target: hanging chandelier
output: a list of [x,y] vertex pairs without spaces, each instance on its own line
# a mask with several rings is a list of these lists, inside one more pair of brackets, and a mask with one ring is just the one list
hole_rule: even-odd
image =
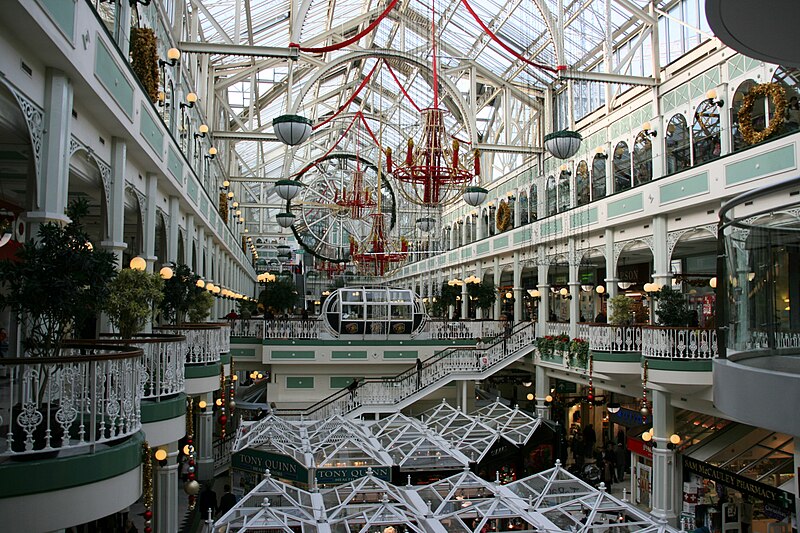
[[386,238],[384,213],[379,211],[370,215],[372,222],[371,232],[367,242],[369,249],[360,248],[352,237],[350,241],[350,253],[352,260],[360,265],[362,273],[381,276],[407,259],[409,250],[407,241],[401,237],[399,249]]
[[332,261],[328,261],[322,260],[315,263],[315,270],[326,274],[329,279],[333,277],[334,275],[343,273],[346,267],[346,263],[337,263]]
[[356,158],[357,168],[352,174],[352,183],[349,189],[345,188],[340,191],[336,191],[334,201],[337,205],[350,211],[350,218],[357,220],[362,219],[366,211],[370,210],[377,205],[370,188],[364,185],[364,173],[360,166],[360,159]]
[[[467,157],[462,158],[459,153],[460,141],[454,138],[448,143],[449,136],[445,130],[444,119],[445,110],[439,107],[438,76],[435,18],[435,4],[432,2],[432,26],[433,88],[433,106],[420,111],[423,126],[419,145],[415,147],[413,139],[408,140],[405,158],[394,170],[394,178],[402,184],[400,190],[409,201],[421,206],[432,207],[450,204],[460,199],[466,188],[479,173],[480,169],[478,150],[473,156],[473,165],[468,164]],[[392,172],[390,151],[387,158],[387,171]]]

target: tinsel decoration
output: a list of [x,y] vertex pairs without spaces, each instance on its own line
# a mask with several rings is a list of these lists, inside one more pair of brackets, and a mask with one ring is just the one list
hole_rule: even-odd
[[196,479],[196,463],[195,448],[193,444],[193,401],[190,397],[187,402],[186,423],[186,437],[187,443],[185,449],[189,466],[188,471],[187,480],[183,488],[188,495],[189,510],[194,510],[196,503],[196,496],[199,491],[199,485]]
[[226,378],[224,370],[224,365],[221,365],[220,380],[220,397],[216,402],[219,409],[219,415],[218,419],[220,426],[220,439],[224,441],[226,434],[226,425],[227,421],[226,408]]
[[144,533],[152,533],[153,503],[154,496],[153,485],[153,461],[152,450],[146,440],[143,444],[142,477],[143,497],[143,502],[145,510],[143,516],[145,520]]
[[225,224],[229,223],[228,222],[229,209],[228,208],[228,198],[227,193],[223,191],[219,195],[219,214]]
[[650,412],[650,406],[647,397],[648,364],[649,363],[645,360],[643,364],[642,385],[642,395],[640,411],[642,415],[642,422],[643,424],[647,422],[647,418]]
[[132,27],[130,34],[130,43],[131,67],[146,91],[152,103],[158,102],[158,94],[159,76],[157,42],[154,30],[150,28],[142,28]]
[[588,389],[587,396],[588,406],[591,410],[594,406],[594,400],[595,398],[593,384],[593,357],[590,353],[588,361]]

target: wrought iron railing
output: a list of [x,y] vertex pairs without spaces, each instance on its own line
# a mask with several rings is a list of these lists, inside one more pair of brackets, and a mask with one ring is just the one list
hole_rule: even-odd
[[224,346],[222,338],[224,329],[221,324],[205,323],[203,324],[183,324],[175,326],[167,326],[153,327],[154,331],[185,336],[186,340],[185,364],[189,365],[196,364],[206,364],[219,362]]
[[479,339],[487,339],[494,338],[504,333],[506,321],[492,320],[451,320],[429,319],[424,326],[420,336],[428,336],[432,339],[439,340]]
[[527,348],[533,349],[534,329],[531,323],[519,323],[507,336],[503,336],[487,347],[445,349],[424,361],[421,369],[412,368],[392,378],[369,378],[359,383],[355,390],[343,389],[305,409],[279,409],[276,413],[283,416],[322,419],[338,414],[345,414],[363,406],[379,406],[394,405],[427,388],[442,382],[447,378],[459,373],[469,374],[482,373],[507,361]]
[[143,353],[141,370],[142,374],[141,378],[143,386],[143,400],[158,400],[163,397],[167,397],[183,392],[185,388],[184,370],[186,350],[186,337],[182,335],[151,333],[137,334],[131,339],[120,339],[117,335],[107,334],[101,334],[102,340],[97,343],[118,346],[128,345],[141,349]]
[[141,428],[142,372],[142,350],[137,348],[94,344],[74,344],[63,347],[59,357],[37,357],[3,358],[0,364],[9,378],[2,388],[2,416],[0,420],[0,455],[11,456],[84,448],[125,438],[138,432]]
[[255,319],[237,319],[231,323],[231,334],[235,336],[254,337],[264,339],[318,339],[322,328],[322,320],[318,318],[304,320],[300,319],[268,319],[259,318]]
[[643,326],[641,343],[642,347],[642,353],[645,357],[679,359],[711,359],[718,356],[717,335],[716,329],[663,327],[659,326]]
[[591,350],[599,352],[613,352],[620,353],[624,352],[641,353],[642,349],[642,330],[641,326],[624,326],[600,324],[591,324],[589,327],[589,333],[588,337]]
[[547,331],[546,335],[556,336],[557,335],[569,335],[570,324],[567,322],[551,322],[547,321]]

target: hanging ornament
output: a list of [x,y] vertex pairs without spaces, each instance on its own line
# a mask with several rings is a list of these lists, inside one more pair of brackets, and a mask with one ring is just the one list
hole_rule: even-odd
[[643,366],[642,389],[642,397],[641,401],[640,412],[642,416],[642,422],[643,424],[647,422],[647,418],[650,413],[650,405],[647,396],[648,363],[645,359]]
[[187,443],[184,447],[183,451],[187,457],[188,469],[187,480],[184,485],[184,490],[188,496],[189,509],[194,510],[196,503],[196,497],[200,490],[200,486],[196,479],[196,472],[195,449],[193,443],[193,400],[191,397],[187,399],[186,422],[186,439]]
[[285,212],[276,214],[276,220],[279,226],[283,228],[287,228],[291,226],[295,221],[296,217],[293,213],[289,212]]
[[588,362],[589,363],[588,367],[589,375],[588,386],[587,399],[590,409],[594,408],[594,404],[595,396],[594,398],[593,377],[593,358],[591,354],[590,354]]
[[142,479],[142,488],[143,502],[145,510],[143,516],[145,520],[144,529],[144,533],[152,533],[153,503],[154,496],[153,483],[153,462],[152,451],[146,440],[143,444]]

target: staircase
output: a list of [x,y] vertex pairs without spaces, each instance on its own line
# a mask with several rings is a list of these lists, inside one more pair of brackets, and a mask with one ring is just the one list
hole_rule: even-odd
[[391,378],[370,378],[360,382],[360,386],[354,391],[343,389],[305,409],[277,409],[276,414],[284,417],[321,420],[336,415],[356,417],[369,413],[395,412],[412,404],[451,382],[465,380],[482,380],[505,368],[534,350],[535,331],[532,323],[520,323],[510,333],[507,338],[499,337],[490,346],[483,348],[452,348],[438,352],[424,362],[420,372],[413,368]]

